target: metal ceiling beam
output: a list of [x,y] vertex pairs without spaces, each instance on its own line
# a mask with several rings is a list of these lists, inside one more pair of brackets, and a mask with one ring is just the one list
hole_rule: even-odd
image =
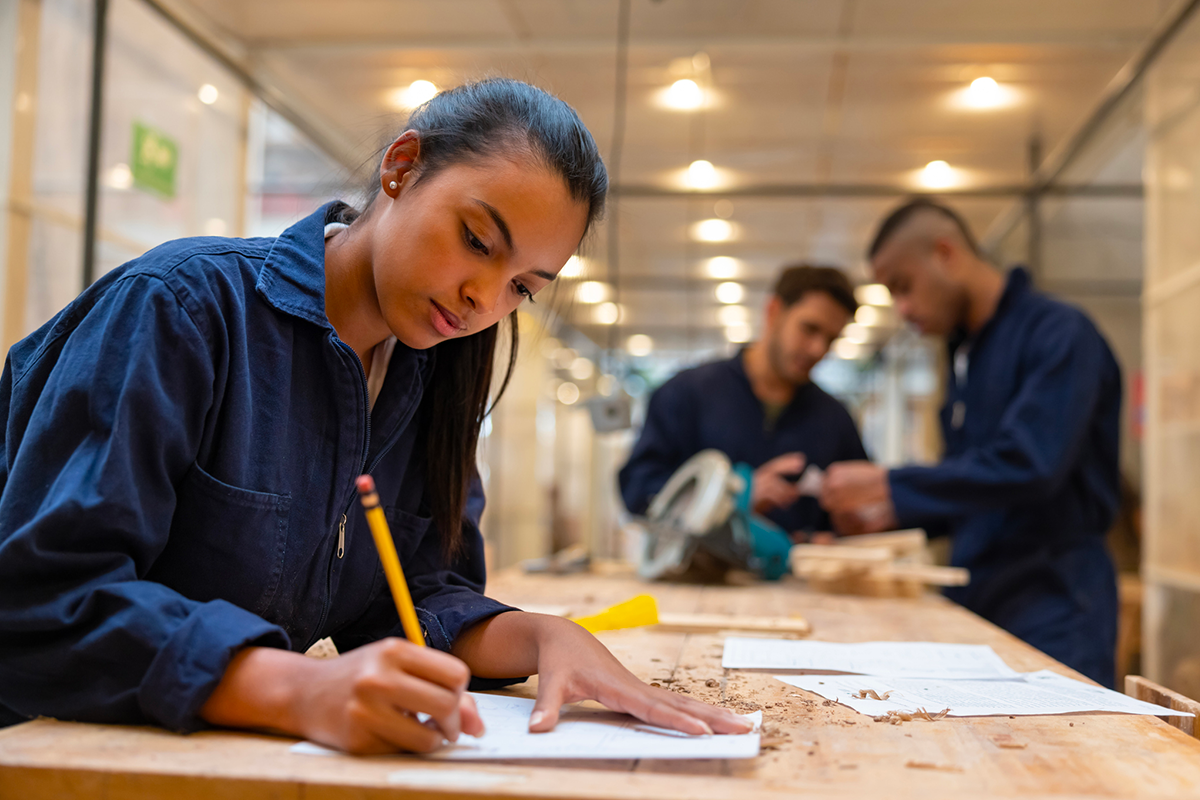
[[[930,190],[890,184],[814,184],[764,184],[718,190],[700,190],[678,189],[647,184],[623,184],[610,187],[610,194],[628,198],[674,199],[767,198],[892,198],[916,196],[931,196],[947,198],[1024,198],[1036,188],[1031,184],[1011,184]],[[1084,185],[1053,185],[1042,187],[1039,191],[1045,195],[1066,197],[1119,198],[1140,198],[1145,193],[1141,184],[1088,184]]]
[[[747,50],[780,53],[826,55],[832,52],[863,53],[905,52],[949,47],[962,48],[997,46],[1023,46],[1045,48],[1074,48],[1127,51],[1144,41],[1139,36],[1116,35],[1053,33],[973,35],[966,39],[952,35],[876,36],[723,36],[717,35],[633,36],[628,44],[635,50],[693,52],[700,49],[712,53]],[[461,37],[404,39],[395,37],[368,36],[361,38],[246,38],[247,46],[258,53],[345,54],[387,51],[422,51],[490,53],[530,52],[583,56],[608,55],[615,49],[612,37],[539,37],[502,39]]]

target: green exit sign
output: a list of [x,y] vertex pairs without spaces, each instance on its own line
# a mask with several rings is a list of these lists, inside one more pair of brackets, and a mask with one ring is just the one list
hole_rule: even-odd
[[135,121],[133,127],[133,149],[131,163],[131,169],[134,186],[159,195],[167,199],[174,198],[176,191],[176,176],[178,161],[178,148],[174,140],[159,130]]

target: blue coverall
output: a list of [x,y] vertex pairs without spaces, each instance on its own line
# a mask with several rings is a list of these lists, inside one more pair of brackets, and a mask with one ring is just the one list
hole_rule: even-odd
[[[774,457],[792,452],[803,452],[809,463],[824,468],[837,461],[867,458],[857,429],[845,407],[811,381],[800,386],[772,426],[768,425],[762,402],[754,395],[743,365],[744,350],[731,359],[709,363],[680,372],[661,386],[650,400],[644,427],[629,459],[619,474],[620,489],[627,508],[634,513],[644,513],[651,499],[686,460],[701,450],[714,448],[725,453],[734,463],[746,463],[756,468]],[[829,520],[814,498],[803,497],[791,506],[770,511],[766,515],[790,533],[829,529]]]
[[0,384],[3,449],[0,464],[0,726],[38,715],[98,722],[150,723],[182,731],[204,726],[197,714],[237,649],[252,645],[302,650],[329,635],[342,651],[391,635],[403,635],[353,483],[363,471],[374,475],[429,645],[448,651],[460,631],[509,607],[482,597],[485,575],[478,521],[484,499],[476,482],[463,527],[463,553],[448,562],[427,511],[422,398],[438,353],[396,345],[380,395],[370,410],[365,373],[354,351],[339,339],[325,314],[324,227],[331,203],[273,239],[188,239],[170,242],[111,272],[9,353]]
[[994,317],[973,337],[956,336],[949,343],[951,369],[946,400],[940,418],[945,440],[945,457],[938,465],[902,467],[888,474],[899,524],[953,535],[952,564],[971,570],[971,584],[945,592],[954,600],[1107,687],[1114,682],[1117,597],[1114,568],[1104,541],[1120,500],[1118,459],[1121,383],[1119,367],[1104,339],[1084,312],[1035,291],[1025,270],[1013,269]]

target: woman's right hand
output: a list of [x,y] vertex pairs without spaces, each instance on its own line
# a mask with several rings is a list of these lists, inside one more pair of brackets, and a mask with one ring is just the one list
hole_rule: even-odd
[[[390,638],[364,646],[333,659],[317,660],[296,653],[268,648],[248,648],[237,654],[200,713],[211,724],[230,727],[265,729],[299,736],[352,753],[431,752],[445,740],[456,741],[460,733],[480,735],[484,725],[470,696],[465,693],[471,674],[462,660],[431,648],[415,646],[402,639]],[[418,713],[428,714],[431,719],[423,724],[416,719]]]

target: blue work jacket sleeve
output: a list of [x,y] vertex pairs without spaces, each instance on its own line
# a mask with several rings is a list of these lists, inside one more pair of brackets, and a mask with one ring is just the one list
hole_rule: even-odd
[[[445,556],[442,540],[429,520],[391,509],[393,532],[417,533],[421,538],[414,555],[402,564],[427,644],[449,653],[460,634],[474,625],[496,614],[517,609],[484,596],[486,576],[483,541],[478,525],[484,507],[484,496],[477,476],[472,482],[462,529],[462,548],[450,560]],[[349,627],[332,636],[340,652],[391,636],[404,637],[392,595],[385,589],[372,603],[365,614]]]
[[1073,314],[1043,319],[1029,335],[1029,352],[1022,365],[1023,379],[988,442],[947,458],[937,465],[901,467],[890,471],[889,481],[897,518],[902,526],[912,526],[1049,498],[1061,487],[1077,460],[1102,393],[1108,353],[1102,339],[1082,314]]
[[72,305],[38,334],[12,349],[0,381],[0,404],[6,412],[0,504],[0,703],[22,716],[43,715],[94,722],[153,723],[180,731],[204,726],[197,714],[237,650],[248,645],[289,646],[285,631],[226,601],[196,602],[144,577],[167,542],[176,505],[176,487],[193,462],[210,402],[215,369],[205,335],[177,297],[158,277],[128,276]]
[[665,383],[651,397],[642,431],[628,461],[619,474],[619,484],[622,497],[627,509],[634,514],[644,514],[654,496],[664,487],[671,476],[696,450],[693,444],[697,439],[692,410],[695,404],[686,397],[687,388],[684,383],[676,378]]

